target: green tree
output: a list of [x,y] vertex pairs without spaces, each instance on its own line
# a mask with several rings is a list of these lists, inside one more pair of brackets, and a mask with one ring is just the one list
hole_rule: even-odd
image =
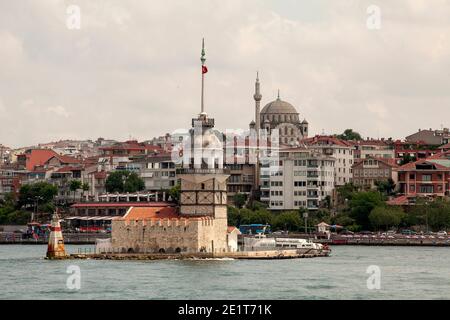
[[369,218],[369,215],[374,208],[383,204],[383,200],[381,194],[376,191],[369,191],[367,192],[359,192],[354,194],[349,204],[350,210],[350,217],[355,220],[356,224],[360,225],[364,229],[369,229],[371,225]]
[[298,231],[300,227],[304,225],[300,216],[298,212],[296,211],[289,211],[287,212],[283,212],[278,215],[277,214],[273,220],[273,230]]
[[47,203],[52,202],[55,196],[57,195],[58,191],[57,187],[53,185],[46,182],[39,182],[37,183],[24,185],[20,188],[19,192],[18,208],[27,207],[33,206],[37,204],[43,204]]
[[81,193],[81,198],[84,199],[84,196],[85,192],[89,191],[90,187],[88,183],[84,183],[81,185],[82,195]]
[[351,200],[354,194],[357,190],[357,187],[352,183],[346,183],[345,185],[337,187],[336,189],[338,198],[338,202],[341,204],[345,204],[347,200],[348,201]]
[[115,171],[109,175],[106,181],[105,185],[107,192],[113,193],[116,192],[124,192],[135,193],[133,192],[141,191],[145,189],[145,183],[135,172],[123,171]]
[[178,184],[169,189],[168,193],[170,197],[171,197],[174,202],[178,203],[180,199],[181,186],[182,185]]
[[450,202],[443,200],[436,200],[429,203],[427,212],[428,216],[428,222],[431,228],[436,231],[443,230],[450,228]]
[[244,206],[247,200],[247,196],[246,195],[241,193],[238,193],[234,195],[233,200],[235,206],[240,209]]
[[335,136],[338,138],[344,140],[354,140],[358,141],[363,139],[362,138],[361,135],[357,132],[356,132],[351,129],[346,129],[342,134]]
[[382,206],[378,206],[373,209],[369,215],[369,219],[372,225],[378,229],[388,230],[391,227],[398,227],[404,218],[405,214],[401,208],[397,207],[389,207],[384,205]]
[[263,210],[253,211],[249,209],[244,208],[239,210],[240,214],[240,224],[272,224],[273,214],[267,210]]
[[404,165],[411,162],[415,162],[417,160],[415,156],[411,156],[409,153],[405,153],[400,161],[400,165]]
[[240,210],[234,207],[230,206],[227,207],[227,211],[228,225],[230,226],[234,226],[239,227],[241,224],[241,219]]
[[387,179],[389,180],[377,181],[375,182],[375,186],[376,186],[378,191],[384,195],[388,196],[393,194],[396,185],[392,178]]
[[73,192],[73,200],[75,203],[75,198],[76,192],[77,190],[81,189],[82,185],[81,181],[77,180],[71,180],[69,184],[69,190]]

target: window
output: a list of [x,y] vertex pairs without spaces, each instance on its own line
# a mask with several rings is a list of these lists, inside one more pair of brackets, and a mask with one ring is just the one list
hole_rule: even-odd
[[409,179],[412,180],[416,179],[415,178],[415,173],[414,175],[413,173],[409,175]]
[[422,181],[428,181],[426,182],[431,181],[432,181],[432,175],[430,174],[423,174],[422,177]]
[[420,188],[420,193],[433,193],[434,191],[434,189],[432,185],[421,185]]

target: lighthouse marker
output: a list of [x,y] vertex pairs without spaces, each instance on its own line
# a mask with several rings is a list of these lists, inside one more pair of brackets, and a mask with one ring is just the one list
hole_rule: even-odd
[[59,216],[57,210],[53,215],[51,223],[49,240],[48,244],[47,257],[49,259],[59,259],[67,257],[65,250],[63,237],[59,220]]

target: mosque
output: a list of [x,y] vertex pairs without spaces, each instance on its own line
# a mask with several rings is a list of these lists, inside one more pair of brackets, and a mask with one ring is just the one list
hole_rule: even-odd
[[308,137],[308,123],[306,120],[300,121],[300,115],[294,106],[288,102],[281,100],[279,90],[277,99],[269,103],[260,111],[260,104],[262,97],[260,90],[260,86],[259,75],[257,75],[254,98],[255,102],[255,121],[250,122],[250,128],[255,129],[258,133],[261,128],[267,130],[268,134],[271,134],[274,129],[279,129],[280,145],[298,145],[300,141]]

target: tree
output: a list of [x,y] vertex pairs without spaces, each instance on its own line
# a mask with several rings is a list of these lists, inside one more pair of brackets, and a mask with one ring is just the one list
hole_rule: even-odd
[[145,189],[145,183],[143,179],[138,176],[136,172],[131,172],[126,178],[124,182],[124,192],[134,193],[135,192],[141,191]]
[[369,218],[369,215],[374,208],[383,204],[383,200],[381,194],[375,191],[370,191],[366,192],[359,192],[354,194],[349,204],[350,208],[350,217],[354,219],[356,223],[365,229],[369,229],[371,225]]
[[427,211],[428,217],[428,222],[433,230],[438,231],[444,229],[450,228],[450,202],[443,200],[435,200],[429,204],[428,213]]
[[387,179],[389,180],[377,181],[375,182],[375,186],[376,186],[378,191],[382,194],[388,196],[393,194],[396,185],[392,178]]
[[234,204],[237,208],[241,209],[245,204],[247,200],[247,196],[244,194],[239,193],[235,194],[233,198]]
[[82,195],[81,193],[81,198],[85,198],[84,197],[85,192],[89,191],[90,187],[88,183],[84,183],[81,185]]
[[415,156],[411,156],[409,153],[405,153],[400,161],[400,165],[404,165],[411,162],[415,162],[417,160]]
[[289,212],[284,212],[276,216],[275,217],[273,223],[273,229],[276,230],[294,231],[298,231],[303,224],[302,220],[300,217],[299,213],[295,211],[287,211]]
[[384,205],[382,206],[378,206],[373,209],[369,215],[369,219],[372,225],[378,229],[382,228],[385,230],[391,227],[395,227],[399,226],[402,221],[405,217],[405,214],[401,208],[397,207],[389,207]]
[[118,192],[126,192],[133,193],[139,191],[145,190],[145,183],[135,172],[123,171],[115,171],[109,175],[106,181],[105,185],[107,192],[113,193]]
[[69,184],[69,188],[73,193],[73,200],[75,203],[75,198],[76,192],[77,190],[81,189],[82,185],[81,181],[77,180],[71,180]]
[[170,197],[171,197],[173,201],[178,203],[180,198],[181,186],[182,185],[178,184],[169,189],[168,193]]
[[227,209],[228,226],[236,226],[236,227],[240,226],[241,222],[241,217],[239,209],[236,208],[231,206],[228,206]]
[[53,201],[53,198],[57,195],[58,191],[57,187],[53,185],[46,182],[39,182],[37,183],[24,185],[20,188],[19,192],[18,208],[33,206],[39,204],[45,204]]
[[355,140],[357,141],[362,140],[362,139],[361,135],[357,132],[356,132],[351,129],[346,129],[343,134],[337,135],[336,137],[343,140]]
[[346,183],[345,185],[337,187],[338,202],[341,204],[345,204],[346,200],[351,200],[351,199],[353,195],[357,190],[357,187],[352,183]]

